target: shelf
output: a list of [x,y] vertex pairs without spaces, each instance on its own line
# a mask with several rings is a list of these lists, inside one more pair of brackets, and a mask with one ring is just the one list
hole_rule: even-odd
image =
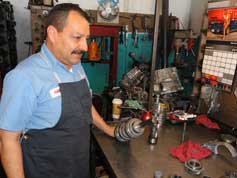
[[86,59],[82,59],[81,62],[84,63],[100,63],[105,64],[109,64],[112,62],[110,60],[102,59],[101,59],[97,61],[93,61]]

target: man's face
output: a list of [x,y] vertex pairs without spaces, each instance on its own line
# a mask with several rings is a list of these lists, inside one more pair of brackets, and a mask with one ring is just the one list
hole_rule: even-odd
[[68,16],[65,27],[64,27],[63,31],[59,32],[56,33],[55,37],[55,41],[53,42],[54,52],[56,56],[57,59],[63,63],[66,67],[70,69],[73,65],[79,63],[84,52],[88,51],[87,40],[89,36],[89,24],[84,17],[80,16],[81,15],[74,11],[71,11]]

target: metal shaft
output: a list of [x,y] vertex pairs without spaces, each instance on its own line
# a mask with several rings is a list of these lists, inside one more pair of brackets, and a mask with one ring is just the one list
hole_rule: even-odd
[[152,107],[152,101],[154,86],[154,73],[156,64],[157,56],[158,39],[159,25],[160,8],[161,0],[156,0],[155,15],[154,30],[153,41],[152,56],[151,73],[151,77],[149,93],[148,109],[149,111]]

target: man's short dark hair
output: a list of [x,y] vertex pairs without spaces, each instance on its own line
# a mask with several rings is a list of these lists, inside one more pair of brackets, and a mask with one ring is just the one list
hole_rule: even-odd
[[68,3],[61,3],[63,4],[59,4],[53,7],[47,16],[45,20],[45,27],[47,31],[48,26],[52,25],[53,26],[57,29],[57,31],[61,32],[65,26],[66,24],[67,18],[68,16],[70,11],[74,11],[77,12],[89,22],[90,20],[90,19],[86,12],[81,9],[78,4]]

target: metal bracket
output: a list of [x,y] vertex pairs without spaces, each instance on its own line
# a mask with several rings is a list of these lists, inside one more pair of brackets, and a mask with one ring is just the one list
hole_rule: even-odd
[[235,148],[230,144],[225,142],[213,141],[206,143],[202,145],[202,146],[207,148],[211,150],[213,153],[217,155],[218,153],[219,155],[218,151],[218,147],[221,146],[225,146],[231,154],[233,158],[236,158],[237,156],[237,152]]

